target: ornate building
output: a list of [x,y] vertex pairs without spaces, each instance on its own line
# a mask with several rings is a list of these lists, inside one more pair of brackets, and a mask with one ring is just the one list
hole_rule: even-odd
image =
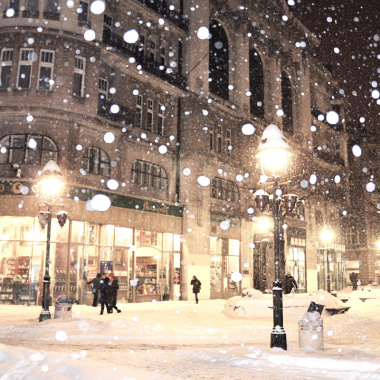
[[[62,294],[75,296],[82,302],[91,302],[91,291],[86,282],[105,269],[113,271],[120,278],[120,298],[134,301],[191,298],[190,278],[195,274],[202,282],[201,298],[230,297],[245,287],[270,288],[274,278],[273,233],[255,207],[253,194],[261,186],[271,192],[271,183],[259,184],[261,172],[255,155],[263,129],[271,122],[281,128],[293,152],[293,159],[281,186],[284,192],[295,192],[302,200],[291,215],[283,215],[282,270],[293,273],[301,291],[342,288],[344,280],[343,256],[345,247],[340,237],[341,213],[346,202],[347,178],[347,141],[342,100],[331,74],[312,54],[319,42],[294,16],[285,1],[217,1],[149,0],[94,1],[8,0],[3,2],[0,27],[1,70],[0,97],[0,248],[1,300],[17,302],[40,299],[46,246],[46,234],[37,221],[43,202],[38,185],[39,174],[48,160],[55,159],[63,173],[67,185],[61,200],[70,217],[62,229],[54,218],[52,222],[50,266],[52,300]],[[91,201],[98,194],[104,194],[112,203],[107,211],[95,211]],[[335,231],[335,239],[327,243],[320,236],[326,226]]]
[[350,200],[346,215],[343,221],[346,249],[345,262],[347,281],[351,272],[357,273],[359,281],[364,285],[375,283],[379,284],[380,277],[380,230],[379,226],[380,210],[379,183],[378,185],[380,156],[379,153],[379,146],[380,142],[377,136],[367,131],[362,126],[348,126],[350,137],[348,144],[351,154],[349,155],[350,175]]

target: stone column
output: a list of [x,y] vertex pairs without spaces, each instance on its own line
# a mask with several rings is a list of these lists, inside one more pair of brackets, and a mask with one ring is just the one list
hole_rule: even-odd
[[186,77],[187,75],[189,90],[199,94],[208,93],[208,88],[209,48],[209,39],[200,39],[197,34],[200,27],[209,27],[210,6],[209,1],[198,2],[193,0],[184,2],[184,16],[189,18],[189,35],[187,40],[184,45],[184,59],[183,72]]

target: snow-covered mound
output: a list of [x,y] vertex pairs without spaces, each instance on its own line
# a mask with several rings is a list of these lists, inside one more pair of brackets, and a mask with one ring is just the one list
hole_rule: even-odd
[[[273,296],[269,294],[262,294],[261,292],[254,289],[248,288],[243,292],[242,296],[236,296],[229,299],[226,302],[224,310],[224,314],[231,318],[256,319],[265,318],[268,314],[268,309],[273,308]],[[309,294],[291,294],[283,296],[284,315],[292,316],[298,319],[302,315],[307,311],[311,301],[324,306],[324,309],[336,309],[348,306],[343,303],[338,298],[323,290],[322,290]]]

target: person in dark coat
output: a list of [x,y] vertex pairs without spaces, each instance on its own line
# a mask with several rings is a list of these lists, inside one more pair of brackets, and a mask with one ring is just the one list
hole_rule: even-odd
[[100,285],[101,275],[99,272],[96,277],[87,283],[88,285],[91,284],[93,285],[92,289],[93,297],[94,295],[92,307],[97,307],[99,302],[99,289]]
[[195,298],[197,305],[198,303],[198,293],[200,292],[201,286],[201,282],[196,278],[198,277],[194,276],[193,277],[190,284],[191,285],[193,286],[193,293],[195,294]]
[[104,311],[104,307],[106,307],[107,313],[109,313],[108,296],[108,292],[110,287],[109,284],[109,278],[107,277],[107,273],[103,273],[100,280],[99,284],[100,300],[101,306],[101,310],[100,315],[102,315]]
[[352,282],[353,290],[357,290],[358,274],[354,272],[353,271],[350,275],[350,281]]
[[297,289],[297,284],[295,280],[291,274],[289,273],[285,275],[284,288],[285,294],[289,294],[292,290],[294,286],[295,289]]
[[109,280],[108,286],[109,284],[108,295],[108,313],[112,313],[114,308],[119,313],[121,312],[121,310],[116,307],[117,300],[117,290],[119,289],[118,280],[114,275],[113,273],[108,274]]

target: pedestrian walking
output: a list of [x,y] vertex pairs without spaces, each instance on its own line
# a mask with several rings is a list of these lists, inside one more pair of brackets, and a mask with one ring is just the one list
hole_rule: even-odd
[[298,286],[297,285],[296,281],[293,276],[289,273],[287,273],[285,277],[284,286],[285,295],[286,294],[292,293],[291,292],[293,288],[293,286],[296,290]]
[[92,306],[95,307],[97,307],[99,302],[99,289],[100,285],[101,275],[99,272],[96,277],[87,283],[88,285],[92,284],[93,285],[92,289],[93,297],[93,302]]
[[353,290],[357,290],[358,282],[358,274],[354,272],[351,272],[350,276],[350,280],[352,284]]
[[109,284],[109,280],[107,276],[107,273],[102,273],[100,281],[99,291],[100,293],[100,298],[101,308],[100,315],[102,315],[104,311],[105,306],[108,314],[109,313],[108,296],[108,292],[110,287]]
[[121,310],[116,307],[117,300],[117,292],[119,288],[118,281],[118,280],[114,275],[114,273],[111,273],[107,276],[109,277],[109,281],[108,286],[109,286],[108,291],[108,313],[112,313],[114,308],[119,313],[121,312]]
[[201,287],[201,282],[196,278],[198,277],[194,276],[193,277],[190,284],[191,285],[193,286],[193,293],[195,294],[195,298],[197,305],[198,303],[198,295],[200,291]]

